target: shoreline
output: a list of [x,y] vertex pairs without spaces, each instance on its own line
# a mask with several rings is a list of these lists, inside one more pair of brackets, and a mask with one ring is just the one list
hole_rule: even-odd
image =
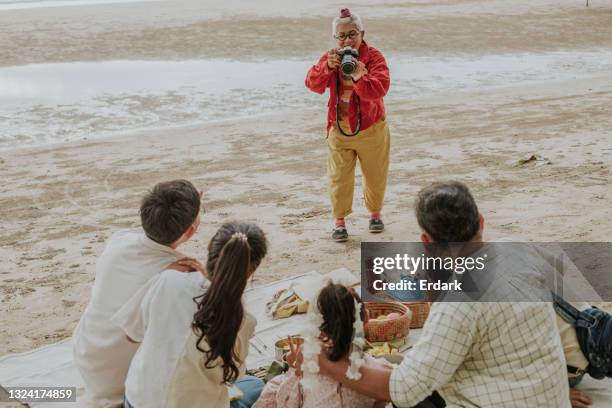
[[[522,82],[516,81],[505,84],[492,84],[453,89],[452,91],[432,90],[414,95],[405,92],[400,96],[396,93],[387,97],[386,106],[400,105],[411,102],[417,104],[438,99],[443,99],[449,102],[455,99],[457,94],[461,98],[470,98],[476,95],[509,92],[522,86],[545,89],[547,93],[555,93],[560,96],[565,95],[567,86],[573,91],[585,88],[589,91],[597,92],[598,88],[606,87],[612,77],[612,69],[607,71],[600,71],[595,74],[591,73],[583,73],[575,74],[571,72],[563,73],[561,77],[548,79],[530,79]],[[46,142],[22,146],[0,147],[0,156],[29,149],[41,149],[65,146],[75,144],[102,141],[110,141],[126,137],[138,137],[151,133],[179,131],[234,122],[240,123],[259,120],[278,115],[289,115],[297,108],[291,107],[278,109],[267,107],[263,107],[261,112],[256,114],[242,113],[237,116],[233,116],[210,119],[200,119],[192,120],[181,123],[160,123],[118,130],[108,130],[96,132],[96,136],[84,136],[80,139]],[[303,112],[325,112],[321,107],[309,107],[305,105],[298,108]],[[318,97],[322,102],[327,97],[323,95]]]
[[[245,122],[254,119],[286,115],[288,112],[265,112],[253,115],[247,115],[231,118],[214,119],[190,122],[191,123],[173,124],[138,128],[134,128],[127,130],[112,131],[96,137],[74,140],[53,142],[37,145],[17,146],[4,149],[0,149],[0,159],[4,154],[19,153],[36,153],[37,150],[50,150],[62,148],[75,148],[82,144],[102,142],[115,142],[124,137],[133,137],[137,138],[148,137],[144,134],[157,134],[161,132],[184,131],[191,131],[211,126]],[[308,108],[303,111],[315,111],[320,110],[317,108]]]

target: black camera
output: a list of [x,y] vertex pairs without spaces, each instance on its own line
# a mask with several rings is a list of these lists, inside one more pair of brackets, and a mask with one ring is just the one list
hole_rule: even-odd
[[343,75],[347,77],[355,71],[357,67],[357,63],[359,54],[357,50],[354,49],[349,46],[339,49],[338,53],[342,59],[340,64]]

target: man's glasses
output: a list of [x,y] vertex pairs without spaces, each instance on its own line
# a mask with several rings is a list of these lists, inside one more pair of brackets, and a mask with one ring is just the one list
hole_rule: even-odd
[[349,39],[351,40],[357,37],[361,33],[358,31],[354,31],[354,30],[347,33],[339,33],[334,35],[334,38],[338,40],[343,41],[347,39]]

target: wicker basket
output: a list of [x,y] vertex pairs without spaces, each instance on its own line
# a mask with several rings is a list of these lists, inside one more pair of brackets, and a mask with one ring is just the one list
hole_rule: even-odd
[[[407,336],[409,332],[412,313],[409,308],[398,302],[389,302],[381,303],[373,302],[371,303],[366,303],[366,308],[367,320],[365,324],[365,333],[366,339],[370,342],[388,342],[401,339]],[[391,313],[397,313],[402,315],[398,317],[388,318],[380,320],[376,319],[379,315],[387,315]]]
[[407,306],[412,312],[412,317],[410,325],[410,329],[415,329],[422,328],[427,317],[428,317],[431,306],[431,302],[403,302],[403,305]]

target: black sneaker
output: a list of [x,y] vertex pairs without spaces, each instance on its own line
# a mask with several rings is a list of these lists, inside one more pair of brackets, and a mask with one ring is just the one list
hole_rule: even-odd
[[383,232],[385,227],[383,222],[382,219],[378,218],[371,218],[369,221],[369,232],[374,233],[378,233]]
[[334,241],[339,242],[346,242],[348,239],[348,233],[346,227],[342,226],[337,226],[333,231],[331,236]]

